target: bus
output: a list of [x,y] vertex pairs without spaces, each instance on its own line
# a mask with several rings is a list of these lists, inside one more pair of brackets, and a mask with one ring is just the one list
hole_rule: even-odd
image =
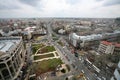
[[93,68],[98,74],[100,71],[101,70],[94,65],[87,59],[85,59],[87,65],[90,65],[87,67],[91,66],[91,68]]
[[100,71],[101,70],[94,65],[92,65],[95,71],[99,73]]
[[85,61],[87,64],[91,66],[93,64],[87,59],[85,59]]

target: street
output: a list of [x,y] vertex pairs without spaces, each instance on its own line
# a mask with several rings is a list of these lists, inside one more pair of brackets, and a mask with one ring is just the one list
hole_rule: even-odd
[[[96,80],[96,76],[90,71],[88,69],[81,61],[81,59],[80,61],[77,57],[73,56],[75,55],[73,54],[68,50],[66,46],[63,47],[58,44],[57,43],[52,41],[52,30],[50,24],[50,22],[47,26],[48,32],[48,39],[51,43],[52,44],[54,45],[57,50],[58,51],[59,51],[61,58],[63,61],[64,62],[70,66],[71,70],[72,71],[68,73],[59,77],[55,77],[51,79],[58,80],[62,80],[66,78],[68,76],[72,74],[77,75],[78,75],[82,72],[80,71],[84,71],[84,73],[85,77],[89,78],[91,80]],[[66,44],[68,44],[67,41]],[[73,66],[74,64],[75,66],[76,67]]]

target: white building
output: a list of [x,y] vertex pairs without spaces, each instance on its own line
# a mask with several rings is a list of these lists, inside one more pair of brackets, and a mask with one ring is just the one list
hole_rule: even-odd
[[72,33],[69,35],[69,39],[72,45],[75,47],[77,46],[77,41],[81,39],[78,38],[80,38],[76,33]]
[[[113,33],[109,33],[99,34],[93,34],[85,36],[80,36],[75,33],[73,33],[69,34],[69,39],[74,46],[76,46],[77,42],[81,42],[78,44],[82,47],[85,47],[86,46],[93,41],[93,42],[98,40],[111,39],[112,39],[120,37],[120,31],[114,31]],[[75,42],[75,44],[72,43]]]
[[21,37],[0,37],[0,80],[14,80],[19,79],[22,73],[21,73],[22,71],[21,70],[24,64],[25,52],[23,44],[22,39]]
[[59,34],[64,34],[65,32],[65,30],[61,29],[59,30],[58,31]]
[[111,80],[120,80],[120,60],[116,69],[115,69],[113,77],[112,76]]

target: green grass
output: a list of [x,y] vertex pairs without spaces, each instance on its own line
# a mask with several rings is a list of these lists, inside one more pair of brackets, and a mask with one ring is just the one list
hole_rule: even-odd
[[42,46],[46,46],[43,44],[32,44],[32,51],[34,55],[38,49],[44,47]]
[[56,59],[51,59],[38,62],[34,63],[35,68],[34,66],[34,68],[36,73],[39,75],[42,73],[46,73],[45,72],[56,70],[54,69],[59,65],[63,63],[61,59],[58,59],[54,58]]
[[42,55],[34,56],[34,60],[37,60],[50,57],[54,57],[54,54],[52,53],[44,55]]
[[52,52],[56,50],[55,49],[54,46],[47,46],[43,48],[39,51],[42,53]]

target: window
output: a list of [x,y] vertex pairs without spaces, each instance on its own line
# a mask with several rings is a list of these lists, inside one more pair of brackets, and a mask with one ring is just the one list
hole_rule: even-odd
[[5,60],[0,60],[0,62],[3,62]]
[[12,57],[12,61],[14,62],[14,57]]
[[11,65],[11,61],[8,61],[7,64],[9,67]]
[[4,75],[5,80],[9,79],[10,77],[9,73],[7,69],[5,69],[2,71],[3,77]]
[[15,74],[12,67],[9,68],[12,75],[14,76]]
[[0,80],[2,80],[1,74],[0,76]]
[[22,52],[20,55],[22,59]]
[[13,64],[15,69],[17,72],[17,68],[14,62]]
[[1,64],[0,65],[0,69],[5,67],[7,66],[3,63]]

